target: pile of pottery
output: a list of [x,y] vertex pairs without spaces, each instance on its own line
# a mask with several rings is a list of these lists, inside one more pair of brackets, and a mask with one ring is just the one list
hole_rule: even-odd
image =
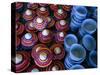
[[65,64],[66,69],[80,69],[92,67],[97,67],[97,55],[96,40],[97,38],[96,39],[97,35],[96,37],[97,32],[96,34],[97,25],[97,21],[94,17],[96,16],[93,14],[97,12],[95,12],[96,8],[95,7],[91,7],[91,8],[93,12],[91,14],[89,13],[90,11],[88,7],[87,8],[83,6],[73,6],[71,14],[71,15],[70,29],[74,34],[71,33],[65,36],[64,42],[64,46],[67,53],[68,51],[68,55],[65,58],[64,64]]
[[[95,8],[93,7],[74,6],[64,5],[45,4],[33,3],[29,3],[17,2],[16,5],[16,19],[15,17],[16,25],[15,24],[16,32],[16,52],[15,59],[13,59],[13,66],[14,64],[16,68],[16,72],[29,72],[48,71],[54,71],[59,70],[85,68],[96,67],[96,43],[96,29],[97,25],[96,14],[93,13],[96,13],[96,8],[90,10],[95,10],[89,13],[90,8]],[[93,17],[90,16],[92,15]]]

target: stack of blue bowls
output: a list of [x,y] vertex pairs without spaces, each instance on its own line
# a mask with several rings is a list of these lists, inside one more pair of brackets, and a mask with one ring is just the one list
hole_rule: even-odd
[[78,43],[78,39],[77,39],[76,35],[72,34],[69,34],[65,36],[64,41],[64,47],[66,52],[69,52],[71,46],[74,44]]
[[70,69],[72,66],[81,64],[84,60],[86,57],[86,51],[84,47],[82,45],[78,44],[73,44],[70,49],[67,56],[66,57],[64,62],[65,66],[66,69]]
[[[71,31],[75,33],[73,34],[67,34],[64,39],[64,46],[65,50],[67,53],[66,58],[65,56],[64,64],[66,69],[83,69],[87,67],[87,65],[90,67],[97,67],[97,61],[96,57],[97,59],[96,55],[97,57],[96,46],[96,42],[95,35],[97,28],[97,19],[96,21],[97,15],[97,8],[93,7],[95,8],[86,7],[82,6],[73,6],[71,14],[71,18],[70,27]],[[82,64],[84,63],[85,60],[86,65]]]
[[87,10],[86,7],[82,6],[73,6],[71,14],[71,20],[70,25],[71,31],[75,32],[79,30],[78,29],[82,26],[81,25],[84,19],[86,19],[87,14]]
[[86,35],[82,38],[82,45],[87,49],[85,50],[91,51],[96,49],[96,41],[94,37],[88,34]]
[[82,22],[81,27],[79,30],[79,35],[82,37],[87,34],[90,34],[91,35],[95,33],[96,31],[97,24],[95,20],[90,18],[88,19],[86,19]]

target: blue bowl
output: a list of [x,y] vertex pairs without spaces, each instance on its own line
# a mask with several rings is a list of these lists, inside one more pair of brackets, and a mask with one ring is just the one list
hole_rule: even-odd
[[81,26],[81,27],[80,31],[81,35],[90,34],[92,34],[96,31],[97,25],[96,21],[92,19],[88,19],[84,20]]
[[70,59],[76,62],[80,62],[79,63],[83,62],[86,57],[86,51],[84,47],[82,45],[78,44],[73,44],[70,49],[69,54]]
[[88,35],[85,35],[82,39],[82,45],[89,51],[95,50],[96,48],[96,42],[95,38],[94,38],[90,35],[86,34]]
[[65,50],[69,52],[70,48],[72,44],[78,43],[78,41],[77,37],[73,34],[69,34],[65,36],[64,41],[64,46]]

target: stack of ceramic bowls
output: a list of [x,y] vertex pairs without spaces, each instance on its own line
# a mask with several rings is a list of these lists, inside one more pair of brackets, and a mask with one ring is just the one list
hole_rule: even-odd
[[56,11],[54,11],[54,15],[57,20],[65,19],[68,15],[67,14],[63,9],[59,9]]
[[65,59],[64,63],[66,68],[68,69],[73,66],[73,65],[82,63],[86,57],[86,51],[84,47],[82,45],[78,44],[73,44],[70,49],[69,53]]
[[35,28],[39,31],[44,30],[42,29],[46,28],[48,20],[47,22],[47,19],[39,16],[38,16],[34,18],[33,23]]
[[25,27],[26,31],[30,33],[35,32],[37,32],[37,30],[36,30],[32,21],[29,21],[25,23]]
[[52,65],[49,65],[46,69],[46,71],[54,71],[63,70],[64,68],[64,67],[63,63],[57,60],[55,61],[54,61],[50,64]]
[[70,26],[71,30],[75,32],[78,31],[79,27],[80,28],[83,21],[86,17],[87,15],[87,11],[86,7],[80,6],[73,6],[71,14],[71,19]]
[[65,36],[64,41],[64,45],[66,52],[69,52],[71,46],[74,44],[78,43],[78,41],[77,37],[73,34],[69,34]]
[[21,43],[23,48],[26,49],[30,50],[28,49],[30,49],[37,43],[38,39],[35,33],[26,33],[21,39]]
[[[15,27],[16,31],[16,58],[15,56],[13,60],[13,64],[16,68],[16,72],[32,72],[47,71],[51,71],[71,69],[83,69],[89,67],[97,67],[97,56],[96,39],[97,19],[96,21],[97,15],[97,8],[93,7],[78,6],[60,5],[52,4],[34,3],[29,3],[17,2],[16,5],[16,17],[15,21],[16,21]],[[92,9],[92,13],[91,11]]]
[[35,16],[35,11],[33,11],[29,9],[28,9],[23,13],[23,17],[25,20],[26,21],[32,20]]
[[83,46],[87,49],[85,50],[91,51],[96,49],[96,42],[95,38],[90,35],[86,35],[82,38],[82,42]]
[[46,45],[42,44],[37,44],[39,45],[35,45],[33,48],[31,53],[32,57],[33,58],[36,65],[42,68],[49,66],[51,64],[53,55],[51,50],[46,47]]
[[[53,54],[52,54],[52,51],[49,49],[48,48],[41,48],[41,47],[37,47],[35,51],[33,51],[33,53],[31,54],[33,56],[33,58],[36,65],[42,68],[49,66],[51,63],[52,62]],[[34,49],[33,49],[34,50]],[[35,53],[34,53],[35,52]]]
[[95,33],[96,32],[97,24],[95,20],[90,18],[89,19],[85,19],[82,23],[81,28],[80,27],[79,32],[80,36],[84,36],[86,34],[90,34],[91,35]]
[[[12,65],[15,65],[16,69],[15,67],[15,72],[21,72],[28,68],[28,67],[30,64],[30,58],[29,60],[30,56],[27,52],[23,51],[19,52],[21,51],[17,51],[16,55],[12,60],[13,64]],[[15,66],[13,66],[13,67],[14,67]]]
[[50,43],[51,42],[53,35],[52,37],[52,32],[50,30],[46,29],[44,29],[44,30],[38,33],[38,37],[40,42],[43,43]]
[[59,60],[63,59],[65,55],[65,51],[62,45],[58,44],[53,44],[55,45],[52,45],[50,49],[53,53],[53,60]]

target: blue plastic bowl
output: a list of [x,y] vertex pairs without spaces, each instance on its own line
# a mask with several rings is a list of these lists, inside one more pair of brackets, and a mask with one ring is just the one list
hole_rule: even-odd
[[64,41],[64,46],[66,51],[69,51],[71,46],[72,46],[72,44],[78,43],[78,41],[77,37],[73,34],[69,34],[65,36]]
[[96,21],[92,19],[88,19],[84,20],[81,26],[81,30],[82,28],[84,32],[86,34],[92,34],[96,31],[97,25]]
[[82,43],[85,48],[89,51],[95,50],[96,48],[96,42],[95,38],[94,38],[90,35],[86,34],[88,35],[85,35],[82,39]]
[[86,57],[86,51],[84,47],[82,45],[78,44],[73,44],[70,49],[69,54],[70,59],[74,60],[72,61],[81,62],[79,63],[83,62]]

